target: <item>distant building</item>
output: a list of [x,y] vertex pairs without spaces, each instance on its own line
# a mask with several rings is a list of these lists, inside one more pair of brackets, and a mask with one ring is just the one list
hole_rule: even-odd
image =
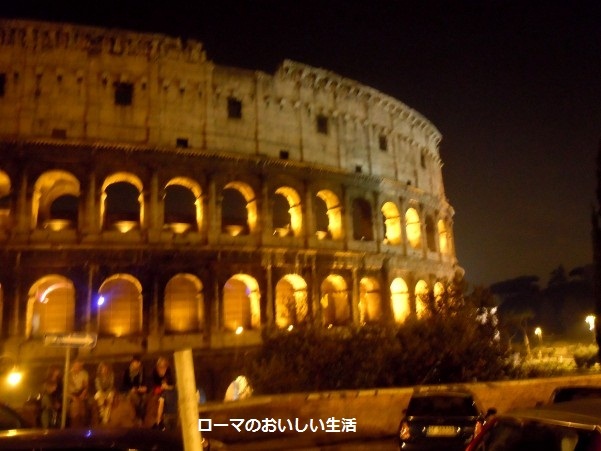
[[166,36],[64,24],[5,20],[0,21],[0,288],[1,335],[4,348],[26,360],[63,355],[62,350],[43,347],[44,334],[74,331],[98,332],[98,344],[89,356],[123,356],[141,352],[165,352],[190,346],[198,353],[227,355],[237,347],[259,344],[263,327],[289,328],[308,322],[334,327],[373,322],[403,322],[407,317],[424,313],[419,294],[443,289],[442,282],[463,271],[457,264],[453,236],[453,210],[445,196],[438,145],[442,136],[428,120],[396,99],[328,71],[285,60],[274,74],[217,65],[207,59],[201,43]]

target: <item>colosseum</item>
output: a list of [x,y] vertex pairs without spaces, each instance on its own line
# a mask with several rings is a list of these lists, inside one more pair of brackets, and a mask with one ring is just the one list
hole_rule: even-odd
[[45,334],[79,332],[98,334],[97,346],[78,352],[90,358],[129,356],[133,353],[160,353],[190,347],[219,372],[239,348],[259,345],[263,328],[292,328],[305,322],[330,327],[402,321],[423,314],[422,294],[443,289],[443,282],[462,272],[455,255],[452,228],[453,210],[445,196],[439,152],[440,133],[427,119],[403,103],[379,91],[329,71],[286,60],[272,73],[217,65],[208,59],[201,43],[158,34],[30,21],[0,20],[0,320],[3,351],[28,361],[64,356],[64,350],[44,345]]

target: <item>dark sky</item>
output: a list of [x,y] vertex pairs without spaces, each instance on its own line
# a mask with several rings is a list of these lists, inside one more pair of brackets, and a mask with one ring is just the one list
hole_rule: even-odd
[[0,16],[59,20],[193,37],[203,42],[209,58],[217,63],[273,72],[279,63],[286,58],[333,71],[373,87],[400,100],[426,116],[442,133],[441,153],[447,195],[455,210],[456,253],[470,283],[486,284],[522,275],[539,275],[544,283],[550,271],[561,263],[568,269],[591,262],[590,215],[595,186],[595,158],[601,133],[601,1],[414,1],[261,1],[189,1],[103,2],[99,1],[65,2],[57,0],[0,5]]

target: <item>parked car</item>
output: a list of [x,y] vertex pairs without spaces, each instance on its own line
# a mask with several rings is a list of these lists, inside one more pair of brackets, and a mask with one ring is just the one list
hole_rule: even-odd
[[549,401],[550,404],[558,403],[575,400],[582,399],[601,398],[601,387],[597,386],[562,386],[555,389],[551,395]]
[[574,401],[568,401],[535,408],[518,410],[506,414],[495,416],[472,441],[465,451],[521,450],[532,451],[536,450],[555,451],[601,451],[601,399],[583,399]]
[[[184,447],[181,435],[176,433],[143,428],[101,428],[96,429],[20,429],[0,432],[0,449],[15,451],[33,450],[54,451],[72,451],[79,450],[102,451],[183,451]],[[202,447],[203,451],[219,449],[224,446],[220,442],[203,440]]]
[[10,407],[0,402],[0,430],[6,430],[13,429],[26,428],[32,425],[26,420],[20,414]]
[[399,448],[403,450],[444,449],[444,450],[463,449],[479,431],[485,422],[487,417],[495,413],[495,409],[491,409],[485,414],[470,391],[463,389],[416,389],[412,395],[399,427],[398,434]]

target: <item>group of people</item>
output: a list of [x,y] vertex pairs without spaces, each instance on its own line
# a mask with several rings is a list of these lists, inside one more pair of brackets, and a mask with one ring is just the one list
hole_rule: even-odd
[[[122,415],[128,416],[127,412],[131,412],[131,425],[138,424],[159,429],[174,428],[177,421],[176,404],[175,381],[171,366],[166,358],[160,356],[153,369],[151,378],[147,380],[140,355],[134,355],[124,372],[120,387],[115,386],[115,376],[111,363],[101,361],[97,366],[93,388],[91,387],[89,373],[84,367],[83,360],[74,359],[67,376],[67,414],[68,424],[73,427],[85,427],[91,423],[95,425],[110,425],[113,412],[121,406]],[[60,427],[63,396],[63,380],[60,367],[53,365],[49,368],[42,387],[40,423],[43,428]]]

